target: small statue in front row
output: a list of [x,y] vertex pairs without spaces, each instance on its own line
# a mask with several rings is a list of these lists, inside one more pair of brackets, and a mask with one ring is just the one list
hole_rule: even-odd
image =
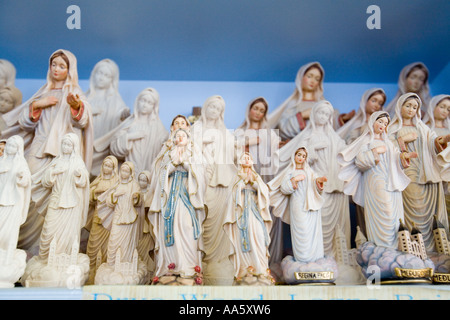
[[191,140],[189,131],[180,128],[174,132],[174,142],[169,151],[165,153],[158,167],[154,168],[154,173],[151,188],[153,192],[149,207],[148,217],[155,237],[154,255],[156,265],[152,283],[161,285],[174,284],[199,285],[203,284],[202,269],[203,248],[202,225],[205,218],[204,201],[205,184],[203,162],[195,158],[203,155],[195,153],[193,141]]
[[26,252],[17,248],[20,225],[24,223],[28,213],[29,203],[31,195],[31,175],[26,161],[23,155],[23,139],[17,135],[9,138],[6,142],[5,154],[0,157],[0,287],[14,287],[14,283],[19,280],[25,270],[26,262]]
[[314,281],[330,283],[335,281],[337,277],[337,265],[334,258],[325,256],[324,251],[321,216],[321,210],[324,201],[321,195],[327,177],[318,177],[309,166],[307,158],[308,154],[306,147],[300,147],[292,155],[290,165],[274,178],[269,184],[271,205],[274,206],[273,214],[281,218],[283,222],[291,225],[291,237],[293,256],[288,256],[284,258],[281,265],[285,280],[288,284],[307,283]]
[[268,187],[253,167],[253,159],[249,153],[244,153],[240,158],[240,166],[229,199],[229,204],[224,221],[224,229],[230,240],[234,250],[230,255],[230,259],[233,263],[235,271],[235,284],[244,285],[272,285],[274,281],[270,273],[269,264],[269,255],[270,233],[272,222],[269,209],[270,203]]
[[121,166],[119,172],[119,180],[113,187],[98,197],[100,203],[98,207],[98,216],[104,227],[110,231],[107,250],[107,259],[97,270],[95,278],[95,284],[124,284],[133,285],[144,284],[148,271],[146,266],[139,257],[137,248],[140,235],[140,228],[139,207],[141,203],[141,197],[139,185],[135,177],[135,168],[132,162],[126,161]]
[[83,286],[88,277],[89,269],[89,259],[87,255],[79,253],[81,230],[86,223],[88,213],[89,197],[89,173],[81,156],[80,140],[76,134],[68,133],[61,138],[61,154],[53,160],[40,178],[40,184],[50,192],[39,244],[39,254],[30,260],[21,281],[26,286],[43,286],[74,287]]

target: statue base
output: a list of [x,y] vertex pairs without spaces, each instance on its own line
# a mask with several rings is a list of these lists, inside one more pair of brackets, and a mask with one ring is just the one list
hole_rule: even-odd
[[0,257],[2,257],[0,260],[0,288],[13,288],[24,272],[26,267],[26,258],[27,256],[25,250],[15,249],[10,253],[4,250],[0,250]]
[[[42,259],[38,256],[34,256],[28,262],[21,280],[21,284],[26,287],[63,287],[71,289],[82,287],[87,281],[89,274],[89,259],[87,255],[80,253],[76,254],[76,260],[69,263],[51,263],[47,260]],[[65,260],[66,255],[64,254],[54,256],[54,260],[58,261]]]
[[290,285],[328,285],[332,284],[336,281],[338,274],[338,267],[334,258],[330,257],[324,257],[312,262],[304,262],[296,261],[294,257],[290,256],[286,256],[282,261],[281,265],[285,282]]
[[[133,270],[122,270],[125,269],[131,269],[129,268],[120,268],[116,265],[109,265],[108,263],[104,263],[100,265],[96,272],[95,279],[95,285],[140,285],[147,284],[148,278],[148,272],[146,264],[142,260],[138,259],[136,266],[134,266]],[[128,267],[128,263],[122,263]]]

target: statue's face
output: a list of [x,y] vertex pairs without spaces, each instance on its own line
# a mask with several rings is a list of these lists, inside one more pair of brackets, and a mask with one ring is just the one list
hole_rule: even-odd
[[410,99],[404,103],[401,109],[401,115],[403,119],[411,119],[415,117],[416,116],[419,105],[416,99]]
[[241,158],[240,164],[241,162],[242,167],[247,168],[251,167],[253,164],[253,160],[251,156],[247,154],[244,154]]
[[131,168],[127,165],[122,165],[120,168],[120,176],[122,179],[123,180],[127,181],[131,175]]
[[66,138],[65,140],[64,138],[61,145],[62,149],[62,153],[65,154],[71,154],[73,152],[74,146],[71,140]]
[[446,98],[439,102],[434,110],[434,118],[437,120],[444,120],[449,116],[450,112],[450,98]]
[[0,91],[0,113],[5,113],[13,109],[14,107],[14,102],[11,96],[7,90],[2,90],[4,91]]
[[266,113],[266,107],[264,103],[262,102],[258,102],[254,104],[253,104],[249,112],[249,120],[255,122],[260,122],[263,120]]
[[7,155],[14,155],[18,152],[18,148],[17,144],[13,141],[9,140],[8,143],[7,142],[5,146],[4,144],[4,151],[6,154]]
[[316,124],[320,125],[324,125],[329,122],[331,115],[331,110],[330,110],[327,108],[323,107],[318,110],[317,110],[315,114]]
[[387,117],[383,117],[381,118],[376,120],[373,126],[374,132],[376,134],[380,134],[384,132],[386,132],[387,124],[388,126],[389,121]]
[[140,174],[138,178],[138,182],[139,184],[141,189],[146,189],[148,185],[148,181],[149,183],[147,176],[144,174]]
[[112,161],[108,159],[106,159],[103,163],[102,168],[103,174],[108,175],[112,174],[114,167],[114,165]]
[[316,91],[318,88],[322,79],[322,77],[321,73],[319,69],[315,67],[314,67],[310,69],[304,74],[304,75],[302,79],[302,89],[306,91]]
[[185,119],[181,117],[179,117],[175,119],[172,126],[172,131],[175,131],[181,128],[185,129],[189,126],[188,125]]
[[55,57],[52,61],[50,66],[51,76],[54,81],[65,81],[67,77],[68,73],[68,66],[64,60],[61,56]]
[[175,141],[176,145],[183,146],[187,145],[188,141],[187,133],[181,130],[177,132],[175,136]]
[[152,96],[147,94],[148,95],[143,95],[143,96],[139,98],[138,106],[139,110],[139,113],[144,115],[149,114],[154,110],[156,102]]
[[105,65],[103,64],[97,68],[93,78],[95,87],[101,89],[105,89],[109,88],[112,82],[113,76],[111,70]]
[[306,161],[307,157],[307,153],[302,149],[301,149],[297,151],[295,155],[295,160],[296,164],[303,165]]
[[409,92],[418,93],[421,89],[424,83],[425,83],[426,75],[424,71],[420,69],[416,69],[410,73],[406,79],[406,88],[407,92]]
[[210,103],[206,108],[206,118],[209,120],[215,120],[219,119],[222,109],[220,105],[216,103]]
[[366,104],[366,115],[369,116],[373,113],[381,110],[384,104],[384,99],[383,95],[379,94],[373,94],[369,99]]

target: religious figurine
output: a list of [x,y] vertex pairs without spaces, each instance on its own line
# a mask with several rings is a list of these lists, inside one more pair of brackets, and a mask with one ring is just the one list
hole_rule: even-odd
[[[281,217],[282,221],[290,225],[293,257],[289,255],[284,258],[281,265],[285,281],[289,284],[297,283],[295,273],[317,271],[317,264],[324,268],[320,271],[332,272],[333,276],[323,280],[334,281],[337,271],[337,266],[334,259],[325,257],[322,232],[321,211],[324,201],[321,195],[327,178],[317,176],[308,163],[308,150],[304,147],[298,147],[291,156],[291,164],[268,183],[270,194],[270,203],[274,208],[272,213],[276,216]],[[315,270],[310,269],[313,263]]]
[[119,178],[118,173],[118,161],[115,157],[110,155],[103,160],[100,173],[90,184],[90,195],[89,199],[90,203],[90,210],[87,224],[85,228],[89,231],[89,235],[86,252],[90,259],[90,274],[87,284],[94,284],[95,275],[98,268],[102,263],[106,262],[107,254],[107,250],[110,232],[103,225],[101,220],[98,216],[98,208],[99,202],[98,197],[110,189],[117,184]]
[[8,128],[6,123],[3,119],[2,115],[10,111],[14,108],[22,103],[22,97],[20,92],[17,88],[5,87],[0,89],[0,137],[2,132]]
[[[290,140],[302,130],[305,128],[309,119],[312,106],[317,102],[325,99],[323,93],[323,82],[325,73],[323,68],[319,62],[312,62],[302,66],[298,71],[295,82],[296,87],[292,95],[288,98],[268,116],[268,123],[271,128],[276,128],[280,130],[280,137],[282,141]],[[337,127],[350,119],[354,114],[354,110],[348,114],[339,116],[337,112],[333,118],[333,126]]]
[[[249,102],[246,111],[245,119],[241,126],[234,132],[239,145],[244,145],[245,149],[252,157],[255,170],[265,182],[270,181],[278,171],[279,164],[278,151],[280,139],[276,131],[270,128],[267,121],[268,103],[264,97],[257,97]],[[283,225],[281,220],[277,217],[272,216],[272,227],[270,231],[270,236],[271,240],[269,249],[270,255],[270,265],[274,270],[277,277],[278,265],[282,258],[283,248]]]
[[406,152],[401,153],[387,137],[386,129],[390,121],[388,113],[384,111],[377,111],[370,116],[367,126],[363,134],[345,149],[340,152],[337,159],[341,167],[338,177],[344,181],[344,192],[353,198],[354,202],[363,208],[366,224],[367,239],[376,245],[396,249],[398,241],[397,236],[400,220],[404,218],[401,192],[406,188],[410,180],[402,170],[409,165],[411,159],[418,155]]
[[[450,95],[445,95],[444,94],[433,97],[430,101],[429,107],[426,114],[423,118],[423,122],[427,124],[433,132],[434,131],[438,136],[444,136],[450,134]],[[449,187],[450,177],[450,148],[445,148],[438,156],[438,162],[442,167],[441,178],[442,176],[445,194],[447,214],[450,219],[450,191]]]
[[325,100],[316,103],[312,108],[310,115],[310,120],[306,128],[299,134],[280,149],[280,161],[282,169],[290,163],[292,155],[300,144],[308,147],[308,163],[312,170],[318,175],[327,177],[327,182],[322,193],[323,204],[321,208],[323,243],[325,254],[329,256],[334,255],[334,239],[337,227],[339,226],[344,234],[346,239],[347,247],[351,242],[351,236],[349,202],[349,197],[343,193],[344,183],[338,177],[339,169],[339,165],[336,160],[338,153],[342,151],[346,146],[345,142],[336,132],[333,127],[333,119],[334,109],[331,103]]
[[231,194],[229,199],[231,203],[228,208],[224,222],[224,228],[232,244],[234,249],[230,256],[235,272],[235,283],[247,285],[257,283],[261,285],[269,285],[273,284],[273,279],[270,274],[269,263],[269,246],[270,240],[269,233],[271,228],[272,222],[269,209],[270,204],[268,187],[253,167],[253,159],[249,153],[244,153],[240,159],[239,171],[235,180]]
[[170,283],[174,284],[199,285],[203,284],[202,274],[203,242],[203,236],[202,227],[205,217],[204,199],[205,183],[203,163],[197,159],[201,154],[194,153],[189,131],[181,128],[174,132],[174,142],[170,149],[164,156],[160,164],[154,171],[151,190],[155,190],[149,208],[148,216],[155,238],[154,254],[156,266],[152,283],[163,285]]
[[[77,61],[74,55],[66,50],[57,50],[50,57],[46,84],[42,87],[26,102],[2,116],[9,128],[2,132],[2,137],[7,137],[13,134],[19,134],[24,138],[25,157],[29,166],[31,173],[41,176],[53,159],[61,154],[61,138],[70,132],[78,136],[81,148],[80,153],[89,173],[91,167],[93,148],[93,138],[92,117],[90,106],[78,84]],[[46,199],[41,195],[46,193],[39,185],[37,187],[33,186],[31,207],[27,220],[22,226],[19,237],[19,247],[26,249],[33,249],[38,243],[43,221],[41,214],[45,208],[41,208]]]
[[421,114],[426,114],[427,107],[430,100],[430,90],[428,81],[429,77],[429,71],[427,67],[421,62],[415,62],[405,66],[401,71],[399,75],[398,82],[398,91],[396,95],[386,107],[385,109],[390,115],[393,120],[398,99],[403,95],[407,93],[413,93],[417,94],[420,98],[422,102],[422,107]]
[[20,105],[22,102],[22,95],[21,91],[17,88],[15,84],[16,76],[16,69],[13,64],[9,61],[4,59],[0,59],[0,89],[8,88],[12,91],[14,96],[17,103],[16,105]]
[[139,208],[141,204],[141,197],[139,185],[135,177],[135,168],[132,162],[126,161],[120,167],[118,180],[114,186],[99,196],[98,216],[103,226],[110,232],[107,249],[106,260],[97,270],[95,277],[95,284],[100,285],[108,284],[113,285],[125,284],[130,285],[144,284],[148,271],[145,265],[140,258],[137,250],[138,244],[140,227]]
[[[370,117],[375,111],[381,111],[386,101],[386,95],[383,89],[379,88],[372,88],[365,91],[361,98],[359,109],[354,117],[337,130],[336,131],[345,142],[349,145],[359,137],[360,137],[367,128],[367,124]],[[366,232],[364,216],[364,208],[352,202],[351,205],[355,205],[356,217],[356,223],[363,235],[366,235]]]
[[232,187],[232,181],[237,171],[235,162],[240,151],[235,141],[235,137],[226,127],[224,122],[225,102],[221,96],[216,95],[207,98],[203,105],[201,116],[194,124],[191,129],[194,143],[201,147],[204,165],[206,189],[204,197],[207,213],[207,217],[203,225],[204,231],[203,237],[205,254],[204,261],[205,265],[204,269],[205,283],[211,285],[231,285],[233,281],[234,269],[228,258],[231,248],[231,244],[222,227],[226,211],[229,204],[227,200]]
[[39,242],[39,254],[30,260],[21,281],[26,286],[47,286],[52,285],[66,287],[73,285],[80,286],[87,281],[89,270],[89,259],[87,255],[79,253],[81,229],[86,224],[89,202],[89,173],[81,155],[81,148],[78,136],[73,133],[68,133],[62,137],[60,149],[62,153],[52,161],[41,178],[42,187],[49,189],[50,193]]
[[408,93],[403,95],[398,99],[394,117],[388,129],[389,136],[402,152],[416,152],[419,157],[411,159],[411,164],[405,171],[411,182],[402,192],[405,215],[405,223],[408,229],[412,229],[413,225],[422,233],[427,251],[432,252],[436,250],[434,241],[432,228],[434,214],[448,231],[448,220],[445,201],[445,197],[441,175],[442,168],[437,163],[438,154],[444,150],[450,140],[450,135],[438,136],[421,120],[421,100],[416,93]]
[[91,72],[89,89],[86,93],[87,98],[91,105],[93,117],[94,138],[96,142],[94,146],[94,158],[91,173],[94,177],[98,175],[101,167],[102,161],[109,153],[109,146],[111,139],[111,132],[125,119],[130,115],[130,110],[123,100],[119,92],[119,68],[115,62],[109,59],[103,59],[96,64]]
[[151,196],[151,191],[150,186],[152,178],[150,171],[146,171],[141,172],[138,176],[138,183],[140,187],[141,201],[141,206],[138,208],[139,212],[139,233],[137,250],[139,255],[142,260],[146,265],[149,272],[148,276],[148,280],[145,280],[147,284],[151,278],[155,265],[154,260],[150,256],[150,252],[154,247],[154,239],[149,222],[147,215],[147,211],[150,206]]
[[135,101],[134,108],[134,113],[121,124],[120,128],[112,140],[110,146],[111,153],[120,159],[133,162],[137,172],[141,172],[145,170],[151,170],[152,164],[160,151],[169,134],[159,117],[159,94],[154,88],[147,88],[140,92]]
[[12,136],[7,140],[5,154],[0,157],[0,287],[14,287],[15,282],[17,282],[24,272],[26,264],[26,254],[24,250],[16,249],[19,235],[20,225],[24,223],[27,217],[31,193],[31,175],[27,164],[23,154],[23,139],[19,136]]

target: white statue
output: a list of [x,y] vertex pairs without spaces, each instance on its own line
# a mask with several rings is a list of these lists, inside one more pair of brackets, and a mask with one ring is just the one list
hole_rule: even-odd
[[0,137],[2,131],[6,130],[8,127],[6,123],[3,119],[2,115],[10,111],[14,108],[22,103],[22,97],[20,91],[16,88],[6,87],[2,87],[4,88],[0,88]]
[[336,160],[338,153],[346,147],[344,140],[337,134],[333,127],[333,119],[334,109],[330,102],[323,100],[316,103],[312,108],[310,115],[310,121],[305,129],[280,149],[280,162],[282,169],[290,164],[292,155],[300,144],[308,147],[308,163],[312,170],[318,175],[327,177],[327,182],[322,193],[323,203],[321,210],[323,240],[324,250],[326,255],[332,256],[334,251],[334,237],[338,225],[346,238],[348,246],[351,242],[351,228],[350,221],[349,200],[348,196],[343,193],[344,186],[343,182],[338,177],[339,169],[339,165]]
[[321,195],[327,178],[317,176],[310,167],[307,160],[308,152],[305,147],[301,147],[293,152],[291,159],[291,163],[271,181],[268,184],[270,191],[270,203],[274,207],[273,214],[281,218],[283,222],[290,224],[291,230],[291,239],[293,252],[295,260],[303,262],[312,262],[324,257],[324,251],[322,231],[321,210],[324,201]]
[[109,237],[110,232],[102,225],[102,221],[98,216],[99,196],[107,191],[117,184],[119,178],[118,173],[118,161],[115,157],[110,155],[103,160],[100,174],[90,184],[90,208],[87,225],[84,227],[89,231],[89,235],[86,252],[90,259],[90,276],[87,284],[93,284],[97,268],[103,263],[106,262]]
[[14,96],[17,103],[16,105],[20,105],[22,102],[22,95],[21,91],[17,88],[15,84],[16,76],[16,69],[13,64],[9,61],[4,59],[0,59],[0,89],[8,88],[12,91]]
[[396,95],[386,107],[385,109],[390,115],[393,120],[398,99],[403,95],[407,93],[416,93],[420,98],[422,102],[422,106],[421,115],[426,113],[428,104],[430,100],[430,90],[428,81],[429,77],[429,71],[427,67],[421,62],[415,62],[405,66],[401,71],[399,75],[398,82],[398,91]]
[[[324,99],[323,81],[325,73],[323,68],[319,62],[312,62],[302,66],[298,71],[295,81],[296,88],[291,96],[289,97],[268,116],[268,123],[271,128],[278,128],[280,131],[280,138],[284,141],[290,140],[302,130],[305,128],[309,120],[311,109],[316,102]],[[347,114],[339,115],[336,110],[333,120],[333,126],[336,128],[346,122],[354,115],[354,111]]]
[[89,89],[86,93],[87,98],[90,103],[92,108],[93,120],[94,138],[96,142],[94,145],[94,161],[91,173],[94,177],[99,174],[102,161],[109,153],[109,146],[111,139],[111,132],[125,119],[130,115],[130,110],[121,97],[119,90],[119,69],[116,63],[109,59],[103,59],[96,64],[91,72]]
[[26,264],[26,254],[24,250],[16,249],[19,235],[20,225],[24,223],[27,217],[31,193],[31,175],[27,164],[23,154],[23,139],[19,136],[12,136],[6,142],[6,147],[5,154],[0,157],[0,287],[14,287],[14,283],[17,282],[24,272]]
[[[42,87],[26,102],[2,116],[9,128],[2,132],[3,137],[18,134],[24,138],[25,156],[32,175],[41,176],[53,159],[61,154],[61,139],[65,134],[74,133],[79,139],[81,149],[80,153],[89,172],[91,167],[93,148],[93,140],[92,118],[90,106],[78,84],[77,61],[74,55],[66,50],[57,50],[50,57],[46,84]],[[26,249],[31,249],[36,247],[38,243],[43,221],[41,213],[45,211],[46,190],[38,183],[33,186],[30,210],[27,220],[22,226],[19,236],[19,247]],[[40,181],[37,176],[33,181]]]
[[377,111],[370,116],[368,125],[363,134],[338,155],[338,160],[341,166],[339,176],[345,183],[344,192],[353,198],[354,202],[364,208],[364,213],[366,224],[367,239],[379,246],[397,249],[397,236],[400,220],[404,218],[401,192],[406,188],[410,181],[403,171],[415,154],[401,153],[387,137],[386,129],[390,121],[388,113],[383,111]]
[[365,91],[361,98],[359,108],[354,117],[337,130],[336,131],[347,144],[351,143],[359,137],[360,137],[367,127],[367,124],[371,114],[377,111],[381,111],[386,101],[386,95],[383,89],[379,88],[372,88]]
[[159,94],[154,88],[147,88],[140,92],[136,99],[134,107],[134,113],[121,124],[120,128],[112,140],[110,146],[111,153],[120,159],[133,162],[137,172],[141,172],[145,170],[151,170],[152,164],[160,151],[169,134],[165,128],[159,117]]
[[408,93],[403,95],[398,99],[394,117],[388,128],[389,138],[394,141],[402,152],[416,152],[418,157],[411,160],[411,165],[404,171],[412,181],[402,193],[405,213],[405,225],[411,230],[414,226],[422,233],[427,251],[435,251],[435,245],[433,235],[433,219],[435,215],[448,231],[449,227],[441,174],[442,167],[437,162],[438,154],[444,151],[450,139],[450,135],[438,137],[421,119],[421,101],[418,95],[413,93]]
[[230,258],[233,263],[235,272],[234,275],[236,283],[240,284],[246,277],[257,278],[261,279],[259,283],[268,285],[272,284],[272,279],[269,268],[269,250],[270,238],[269,234],[272,226],[272,221],[269,209],[270,203],[268,187],[253,167],[253,159],[249,153],[244,153],[239,160],[240,164],[238,173],[233,184],[233,188],[229,198],[230,204],[227,211],[223,227],[233,245],[234,250],[230,254]]
[[113,187],[99,196],[98,216],[105,229],[110,231],[107,249],[107,260],[97,270],[95,278],[95,284],[124,284],[133,285],[144,284],[148,271],[145,265],[139,257],[137,249],[138,245],[140,224],[139,213],[139,207],[141,203],[141,197],[139,185],[135,177],[135,169],[132,162],[126,161],[120,166],[119,175],[119,179]]
[[[178,129],[174,134],[174,143],[154,172],[151,188],[154,192],[149,209],[148,216],[155,238],[154,256],[156,265],[153,279],[159,279],[169,276],[178,276],[182,278],[189,278],[193,284],[202,284],[203,233],[202,228],[205,217],[204,202],[205,182],[203,164],[197,159],[200,155],[193,152],[193,144],[188,130]],[[158,280],[152,281],[157,284]]]
[[45,286],[49,283],[53,283],[57,286],[69,286],[70,268],[77,267],[78,271],[76,285],[83,285],[87,279],[89,271],[89,260],[88,256],[79,252],[81,229],[86,224],[89,202],[89,174],[80,153],[81,148],[78,136],[72,132],[62,136],[61,145],[61,154],[52,161],[41,178],[42,187],[49,189],[50,191],[39,243],[39,254],[29,261],[22,281],[26,286]]
[[206,284],[232,284],[234,271],[233,266],[228,258],[231,248],[231,244],[222,227],[226,211],[229,204],[227,200],[232,187],[232,182],[237,172],[235,162],[239,152],[234,136],[226,127],[224,122],[225,102],[221,96],[215,95],[206,99],[201,110],[201,116],[193,125],[191,129],[195,145],[201,146],[204,160],[206,190],[204,197],[207,210],[207,217],[203,225],[204,229],[204,242],[205,254],[204,261],[206,265],[204,269],[205,280]]

